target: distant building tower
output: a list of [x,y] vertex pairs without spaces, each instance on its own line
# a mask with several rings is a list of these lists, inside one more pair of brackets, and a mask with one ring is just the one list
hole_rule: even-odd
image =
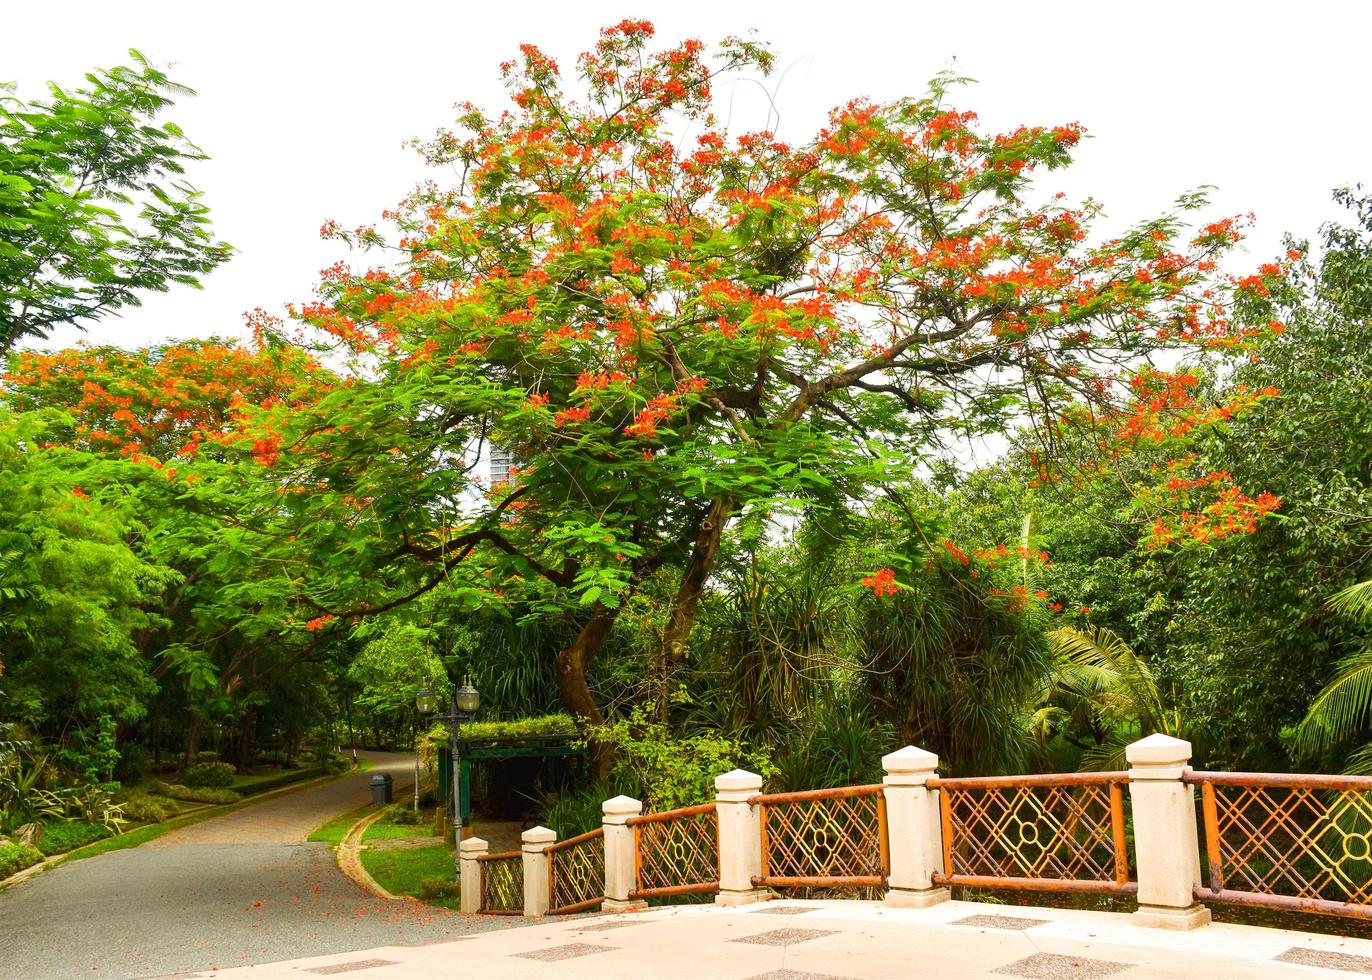
[[514,463],[514,456],[512,452],[504,448],[493,446],[490,451],[489,462],[489,472],[490,484],[494,486],[508,481],[510,477],[510,471]]

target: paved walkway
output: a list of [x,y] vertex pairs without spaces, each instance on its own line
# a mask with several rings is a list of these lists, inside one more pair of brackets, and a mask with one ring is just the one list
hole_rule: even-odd
[[1334,978],[1372,972],[1372,942],[1220,923],[1189,933],[1137,927],[1125,915],[951,902],[923,910],[889,909],[871,902],[786,902],[730,909],[702,905],[660,909],[635,914],[556,920],[423,948],[385,948],[215,973],[216,980],[305,980],[316,975],[336,975],[359,980],[448,977],[538,978],[614,980],[618,978],[752,980],[844,980],[921,977],[1122,978]]
[[375,769],[290,792],[163,836],[143,846],[63,864],[0,893],[0,980],[53,980],[70,977],[138,978],[404,943],[437,942],[510,923],[464,917],[414,902],[383,900],[370,895],[337,870],[330,846],[304,840],[321,822],[368,802],[370,776],[377,771],[391,771],[397,785],[411,784],[412,755],[374,753]]

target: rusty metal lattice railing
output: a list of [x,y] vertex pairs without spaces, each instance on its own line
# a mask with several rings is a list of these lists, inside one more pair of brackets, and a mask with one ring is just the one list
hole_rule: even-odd
[[1372,777],[1187,771],[1184,782],[1201,787],[1202,824],[1209,886],[1195,889],[1197,899],[1372,919]]
[[486,914],[522,915],[524,911],[524,891],[523,859],[520,851],[480,855],[477,859],[480,876],[480,912]]
[[545,850],[548,860],[549,892],[549,914],[558,914],[582,911],[599,906],[604,898],[605,870],[604,829],[600,828],[549,846]]
[[889,870],[889,859],[885,803],[881,784],[823,790],[755,795],[748,800],[759,808],[761,853],[761,875],[753,877],[754,884],[780,888],[795,887],[818,888],[885,885]]
[[933,877],[937,884],[1002,889],[1132,894],[1138,887],[1130,880],[1123,789],[1129,778],[1126,772],[1109,772],[1009,777],[931,779],[927,785],[940,791],[944,872]]
[[626,821],[634,830],[635,858],[635,884],[628,896],[633,899],[719,891],[719,848],[717,806],[713,803],[631,817]]

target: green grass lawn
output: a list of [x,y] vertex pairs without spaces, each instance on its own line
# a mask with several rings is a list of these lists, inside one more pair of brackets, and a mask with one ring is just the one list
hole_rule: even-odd
[[307,840],[313,842],[324,842],[335,846],[339,844],[352,826],[375,809],[371,804],[367,804],[332,818],[319,826],[308,836]]
[[404,823],[396,819],[402,812],[408,816],[410,804],[402,801],[366,830],[363,836],[363,841],[433,837],[434,808],[421,809],[420,823]]
[[[391,850],[364,849],[360,856],[362,865],[377,882],[393,894],[419,897],[421,883],[428,878],[439,878],[450,882],[454,876],[453,852],[440,843],[429,846]],[[428,900],[429,904],[455,909],[459,907],[459,899],[455,896],[451,898],[437,898]]]

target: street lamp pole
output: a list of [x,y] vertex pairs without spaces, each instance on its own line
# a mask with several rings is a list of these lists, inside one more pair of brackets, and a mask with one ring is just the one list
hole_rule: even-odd
[[416,697],[417,706],[426,720],[443,722],[448,728],[450,742],[453,816],[455,847],[455,880],[460,879],[461,867],[460,855],[461,851],[463,820],[461,786],[461,767],[459,737],[461,723],[471,720],[480,705],[480,696],[467,676],[462,686],[455,693],[450,713],[446,715],[434,715],[434,698],[427,688],[422,688]]

